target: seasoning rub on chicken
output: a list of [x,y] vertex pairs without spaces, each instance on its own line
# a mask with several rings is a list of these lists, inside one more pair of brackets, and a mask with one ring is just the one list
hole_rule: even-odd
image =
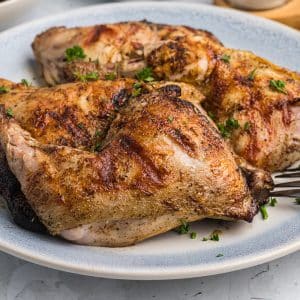
[[[197,104],[204,98],[195,87],[183,83],[165,82],[147,84],[131,79],[71,83],[50,88],[37,88],[0,80],[4,92],[0,94],[0,140],[2,152],[0,165],[5,166],[5,157],[11,172],[7,181],[16,180],[20,183],[18,194],[36,219],[38,229],[46,228],[49,233],[80,244],[108,246],[122,246],[129,245],[179,226],[183,220],[188,222],[208,218],[251,221],[258,210],[259,203],[267,199],[272,182],[268,174],[260,170],[237,164],[238,159],[220,135],[215,125]],[[1,192],[10,201],[14,201],[7,186],[0,185]]]
[[41,64],[45,80],[51,85],[62,82],[115,77],[134,77],[139,71],[148,66],[148,76],[157,80],[170,80],[190,83],[200,89],[206,98],[203,105],[207,112],[212,116],[224,138],[229,141],[236,153],[255,166],[271,171],[282,170],[300,158],[299,121],[300,78],[299,74],[281,68],[249,52],[225,48],[218,39],[208,32],[187,27],[156,24],[143,21],[70,28],[60,27],[50,29],[36,37],[32,45],[37,61]]

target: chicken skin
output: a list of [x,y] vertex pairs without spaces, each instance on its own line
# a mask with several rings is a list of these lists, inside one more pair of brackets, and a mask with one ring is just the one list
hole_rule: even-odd
[[216,127],[203,110],[197,105],[203,98],[197,89],[187,84],[162,82],[157,84],[144,84],[128,78],[111,81],[98,81],[86,83],[72,83],[50,88],[26,87],[3,80],[0,84],[7,88],[7,92],[0,95],[0,143],[10,169],[16,177],[26,201],[49,232],[79,244],[110,246],[126,246],[177,227],[184,220],[189,222],[206,218],[215,218],[251,221],[258,209],[259,202],[265,201],[272,184],[270,176],[263,171],[236,164],[237,160],[227,143],[222,139]]
[[[218,39],[208,32],[187,27],[156,24],[145,22],[129,22],[68,29],[64,27],[52,28],[37,36],[32,45],[37,61],[41,64],[46,81],[50,84],[79,80],[84,76],[95,73],[100,79],[113,72],[117,76],[134,77],[138,71],[147,66],[151,68],[155,79],[177,81],[190,83],[199,88],[206,98],[203,105],[217,124],[224,138],[228,140],[237,154],[255,166],[270,171],[282,170],[300,159],[299,124],[300,76],[296,73],[281,68],[249,52],[225,48]],[[80,59],[70,60],[66,55],[66,50],[75,45],[79,45],[83,51]],[[234,126],[227,125],[232,121]]]

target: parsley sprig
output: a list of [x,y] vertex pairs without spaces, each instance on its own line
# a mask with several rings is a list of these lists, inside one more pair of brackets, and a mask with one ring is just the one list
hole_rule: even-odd
[[287,91],[285,89],[285,85],[286,85],[284,81],[280,80],[273,80],[273,79],[269,81],[269,86],[272,90],[285,94],[287,94]]
[[271,207],[275,207],[277,203],[277,199],[273,197],[272,196],[269,200],[269,204]]
[[138,72],[137,71],[136,78],[141,81],[148,82],[154,81],[153,72],[151,68],[150,67],[146,67],[144,68]]
[[262,205],[261,207],[260,205],[260,210],[263,220],[269,219],[268,218],[268,213],[266,207],[266,205]]
[[110,73],[105,74],[105,80],[115,80],[117,76],[116,73],[112,72],[108,72]]
[[175,229],[176,232],[180,234],[187,234],[189,232],[190,228],[190,227],[189,223],[184,220],[180,220],[181,224],[178,228]]
[[229,138],[233,130],[240,128],[240,124],[239,124],[238,120],[237,120],[233,118],[229,118],[223,123],[218,123],[217,126],[223,138]]
[[132,96],[135,97],[139,96],[141,94],[142,90],[142,84],[139,82],[137,82],[133,84]]
[[227,54],[223,54],[220,59],[224,62],[226,63],[230,63],[231,56]]
[[14,114],[12,108],[8,108],[6,111],[6,115],[9,119],[10,118],[14,117]]
[[0,94],[8,93],[10,90],[9,88],[4,86],[0,86]]
[[26,79],[22,79],[21,81],[21,85],[22,84],[27,87],[30,87],[32,84]]
[[79,46],[78,45],[74,45],[73,47],[66,49],[65,54],[66,60],[69,62],[71,62],[75,60],[81,60],[85,58],[86,56],[83,49]]
[[76,79],[81,81],[84,82],[90,81],[94,81],[99,79],[99,74],[96,72],[90,72],[85,74],[81,74],[77,72],[75,72],[74,75]]
[[203,237],[202,241],[207,241],[209,240],[214,241],[218,241],[220,240],[220,236],[222,232],[221,230],[214,230],[210,235],[209,237]]
[[249,80],[253,81],[256,75],[257,68],[255,68],[249,73],[248,78]]

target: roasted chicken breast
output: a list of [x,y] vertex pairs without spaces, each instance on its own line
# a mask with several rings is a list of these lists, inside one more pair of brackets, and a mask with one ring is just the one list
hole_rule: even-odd
[[128,79],[111,81],[98,81],[90,83],[73,83],[50,88],[27,87],[2,80],[0,84],[10,89],[0,96],[0,142],[9,167],[19,182],[24,198],[50,233],[81,244],[109,246],[123,246],[132,244],[154,235],[167,231],[180,225],[181,220],[193,221],[208,217],[251,221],[258,209],[259,202],[265,200],[272,185],[271,177],[263,171],[237,164],[237,160],[228,146],[204,111],[193,103],[199,103],[203,97],[196,88],[186,84],[162,83],[155,85],[144,84]]
[[[122,23],[75,28],[52,28],[37,36],[32,45],[37,60],[42,66],[44,77],[49,84],[80,80],[86,75],[95,74],[100,78],[112,73],[118,76],[134,77],[136,72],[147,66],[151,67],[154,77],[158,80],[171,80],[191,83],[200,89],[206,97],[204,107],[214,118],[223,135],[230,142],[237,154],[256,166],[271,171],[282,170],[300,158],[299,127],[300,76],[294,72],[288,71],[258,57],[250,52],[224,48],[219,40],[208,32],[187,27],[156,24],[145,22],[126,22]],[[78,59],[69,59],[66,55],[66,50],[78,44],[83,51]],[[229,125],[232,120],[236,123],[233,127]]]

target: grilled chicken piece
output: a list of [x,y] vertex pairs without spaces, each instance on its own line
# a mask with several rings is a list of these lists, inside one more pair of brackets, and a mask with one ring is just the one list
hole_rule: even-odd
[[[0,78],[0,86],[7,88],[12,92],[0,94],[0,104],[5,104],[6,109],[11,109],[16,120],[36,138],[40,141],[46,143],[75,147],[86,150],[100,147],[100,143],[117,111],[129,98],[133,92],[147,93],[157,88],[166,93],[177,95],[197,104],[203,100],[203,96],[198,90],[187,84],[176,84],[159,82],[151,85],[141,85],[138,89],[134,87],[135,80],[120,80],[112,82],[106,81],[88,84],[78,83],[74,91],[74,85],[65,85],[63,89],[59,88],[53,90],[50,98],[48,89],[40,89],[22,84],[17,84]],[[21,191],[19,182],[12,173],[7,164],[4,153],[0,145],[0,194],[6,201],[15,223],[26,229],[39,232],[45,232],[46,228],[39,220]]]
[[[11,91],[0,96],[1,109],[0,118],[0,141],[10,168],[20,183],[23,192],[29,204],[50,233],[81,244],[108,246],[123,246],[132,244],[154,235],[167,231],[180,225],[181,220],[193,221],[208,217],[251,221],[258,209],[258,202],[267,198],[267,191],[272,187],[269,175],[260,170],[239,168],[231,151],[203,110],[192,103],[202,100],[196,96],[199,92],[191,86],[183,84],[161,83],[157,86],[145,85],[141,88],[141,95],[132,96],[134,80],[118,80],[68,84],[50,88],[28,88],[2,81],[5,85],[11,87]],[[185,96],[188,101],[181,99]]]
[[[33,50],[38,61],[42,66],[44,78],[48,84],[53,85],[60,83],[78,80],[82,76],[96,71],[101,79],[107,74],[112,72],[125,77],[134,76],[136,72],[146,66],[146,59],[151,53],[166,43],[170,40],[178,40],[188,35],[194,43],[202,43],[206,45],[214,44],[221,45],[217,38],[207,31],[194,29],[186,26],[170,26],[143,21],[139,22],[124,22],[122,23],[71,28],[61,27],[52,28],[37,36],[32,44]],[[182,62],[182,55],[189,56],[192,61],[192,65],[186,68],[196,68],[201,75],[197,75],[202,78],[208,73],[214,53],[205,47],[201,47],[196,54],[189,52],[184,54],[185,49],[177,49],[180,53],[176,59],[178,63]],[[65,52],[67,48],[72,48],[75,44],[84,49],[85,58],[69,62],[66,58]]]
[[[296,73],[288,71],[260,58],[249,52],[224,48],[221,44],[212,34],[182,26],[161,25],[144,22],[129,22],[116,24],[67,29],[63,27],[50,29],[36,38],[32,46],[37,59],[41,64],[46,81],[51,85],[59,82],[79,80],[78,74],[87,74],[91,72],[99,72],[100,76],[104,76],[107,72],[116,71],[118,76],[133,76],[139,70],[148,64],[154,72],[155,79],[189,82],[200,88],[207,98],[204,105],[205,109],[215,116],[215,121],[221,128],[228,119],[238,120],[239,128],[231,128],[230,132],[224,132],[237,154],[241,156],[255,166],[271,171],[282,170],[300,158],[299,129],[299,113],[298,102],[300,98],[300,76]],[[80,45],[86,54],[86,59],[67,62],[65,56],[66,49],[75,45]]]

